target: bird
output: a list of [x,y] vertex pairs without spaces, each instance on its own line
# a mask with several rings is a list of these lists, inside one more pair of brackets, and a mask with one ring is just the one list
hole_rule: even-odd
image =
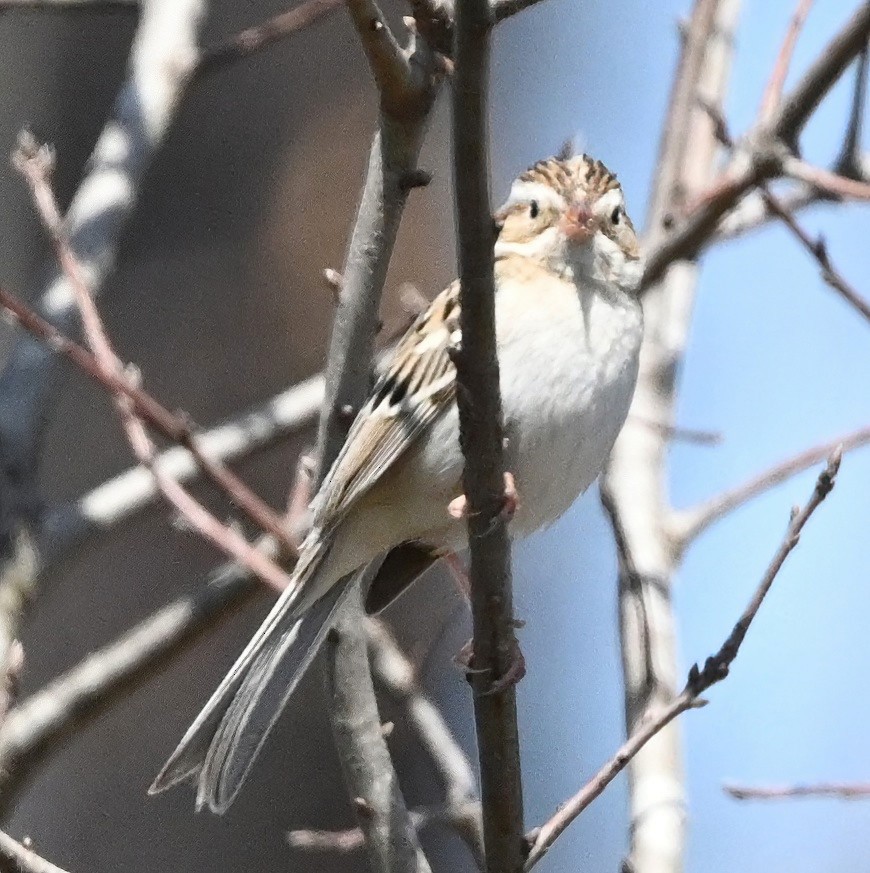
[[[311,504],[312,527],[304,540],[289,584],[157,776],[148,793],[158,793],[182,781],[196,780],[196,807],[224,813],[236,797],[269,732],[326,635],[332,619],[366,566],[384,561],[366,596],[366,610],[378,612],[430,564],[467,546],[466,522],[461,518],[463,456],[460,449],[455,370],[451,354],[461,343],[459,281],[439,294],[394,347]],[[502,399],[505,467],[516,490],[509,527],[512,539],[523,537],[556,521],[597,478],[627,417],[637,377],[643,322],[639,292],[643,263],[621,185],[602,162],[584,154],[540,160],[513,180],[506,203],[494,214],[495,329]],[[402,563],[415,569],[396,580],[384,568]]]

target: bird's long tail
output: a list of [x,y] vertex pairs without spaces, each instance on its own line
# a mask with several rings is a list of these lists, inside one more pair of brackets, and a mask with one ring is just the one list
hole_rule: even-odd
[[149,793],[159,793],[186,779],[197,778],[197,809],[207,805],[214,812],[223,813],[233,802],[268,734],[296,686],[324,640],[333,616],[354,588],[355,576],[347,577],[335,584],[301,616],[297,614],[296,603],[305,584],[321,564],[323,554],[304,553],[294,573],[293,584],[284,591],[263,623],[191,726],[149,789]]

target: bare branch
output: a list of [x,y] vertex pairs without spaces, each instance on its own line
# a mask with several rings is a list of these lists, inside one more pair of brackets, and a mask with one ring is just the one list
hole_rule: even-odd
[[[354,608],[346,611],[326,637],[326,668],[332,726],[346,782],[350,791],[361,830],[375,870],[429,872],[430,868],[420,845],[415,826],[407,809],[381,728],[366,650],[366,641],[360,590],[367,580],[363,580],[353,593]],[[373,566],[368,572],[373,575],[378,566]],[[362,660],[357,656],[361,647],[363,654]]]
[[[85,270],[90,286],[98,291],[115,264],[116,247],[122,230],[135,206],[139,182],[168,129],[195,60],[198,29],[205,10],[204,0],[151,0],[143,6],[129,64],[128,76],[117,95],[111,114],[92,152],[86,173],[64,217],[73,252]],[[14,479],[0,490],[3,503],[10,503],[0,515],[15,525],[28,515],[28,507],[38,502],[36,476],[39,449],[59,380],[54,379],[55,354],[31,338],[20,337],[0,378],[0,452],[7,475]],[[78,319],[71,285],[59,268],[55,266],[40,294],[40,310],[57,328],[72,334],[77,327]],[[0,544],[9,532],[0,531]]]
[[286,12],[278,14],[259,24],[243,30],[225,41],[203,49],[199,54],[194,72],[198,76],[206,75],[267,48],[327,17],[344,5],[345,0],[306,0]]
[[[40,543],[44,568],[67,554],[93,534],[115,527],[151,505],[158,495],[153,476],[145,466],[139,465],[121,473],[69,504],[49,511],[43,521]],[[284,437],[313,425],[322,405],[324,381],[322,375],[316,375],[285,390],[274,397],[231,420],[199,434],[197,438],[201,452],[213,461],[228,462],[244,458]],[[192,480],[202,470],[188,449],[178,446],[161,452],[155,462],[165,474],[182,483]],[[285,525],[286,532],[294,542],[295,528]]]
[[813,447],[778,464],[734,488],[729,490],[694,508],[675,512],[670,525],[672,541],[677,549],[683,549],[714,523],[754,498],[825,459],[838,447],[845,453],[870,444],[870,427],[865,427],[826,443]]
[[792,56],[799,36],[814,0],[798,0],[798,4],[794,12],[787,32],[762,99],[758,119],[760,124],[766,123],[773,115],[780,103]]
[[[52,158],[45,147],[38,148],[33,140],[25,136],[21,140],[15,162],[30,184],[40,217],[53,242],[57,258],[75,295],[85,333],[98,371],[103,381],[116,387],[111,388],[124,431],[135,455],[152,473],[162,494],[194,528],[230,557],[240,562],[278,590],[282,590],[290,579],[276,563],[265,557],[234,529],[221,523],[175,481],[156,466],[156,449],[127,391],[122,386],[131,382],[114,350],[102,324],[85,271],[73,252],[48,180]],[[42,320],[34,313],[28,313],[30,323],[37,324]],[[282,541],[290,542],[282,528]],[[19,303],[16,312],[21,312],[23,308]],[[51,331],[50,326],[43,322],[43,327]]]
[[540,0],[491,0],[492,14],[497,23],[505,19],[513,16],[537,4]]
[[[288,843],[294,848],[313,853],[325,852],[347,854],[362,850],[365,846],[365,838],[362,830],[358,827],[343,831],[293,830],[287,834]],[[479,818],[480,813],[479,804],[469,802],[464,809],[449,805],[424,807],[412,810],[408,813],[418,834],[428,827],[442,825],[461,833],[470,819]]]
[[0,830],[0,865],[6,870],[15,871],[15,873],[67,873],[63,869],[44,859],[27,846],[21,844],[4,832]]
[[673,425],[668,423],[645,418],[636,414],[629,416],[628,423],[649,428],[659,433],[670,441],[687,443],[706,446],[715,446],[723,443],[723,436],[720,432]]
[[399,45],[375,0],[346,0],[346,4],[369,62],[370,67],[378,89],[382,105],[388,114],[399,115],[407,111],[410,103],[416,103],[418,96],[412,84],[412,74],[409,58]]
[[558,837],[604,790],[649,741],[681,713],[705,704],[700,695],[727,676],[746,634],[786,559],[797,544],[805,524],[833,488],[840,462],[841,451],[837,449],[831,454],[825,469],[819,474],[812,494],[805,506],[792,514],[785,536],[765,572],[748,605],[719,650],[707,659],[703,668],[693,664],[683,691],[670,702],[647,712],[637,729],[618,751],[580,791],[563,804],[544,825],[526,836],[530,849],[524,868],[527,872],[543,857]]
[[[862,50],[870,37],[870,4],[863,3],[844,27],[825,48],[791,93],[787,96],[767,124],[755,129],[746,139],[746,145],[721,179],[703,193],[692,212],[673,230],[653,238],[647,257],[642,286],[647,289],[661,278],[666,268],[676,260],[695,258],[715,237],[718,224],[746,193],[759,183],[780,173],[784,162],[790,155],[789,150],[804,125],[819,103]],[[653,200],[653,209],[661,221],[674,215],[673,209],[661,211]],[[658,227],[650,223],[650,229],[658,233]],[[663,185],[659,189],[672,190],[669,186]],[[678,72],[678,81],[682,74],[682,66]]]
[[868,59],[870,59],[870,47],[866,46],[859,56],[855,77],[850,115],[842,149],[836,165],[837,172],[847,177],[859,179],[865,177],[866,159],[862,160],[861,141],[864,117],[868,70]]
[[476,797],[476,778],[467,757],[457,742],[438,709],[418,685],[413,666],[400,648],[384,623],[376,619],[366,618],[366,627],[370,657],[375,678],[391,698],[404,707],[410,725],[438,771],[445,791],[445,803],[431,812],[437,812],[438,820],[449,822],[468,846],[480,870],[484,869],[484,854],[480,804]]
[[723,790],[736,800],[776,800],[800,798],[834,798],[844,800],[860,800],[870,798],[870,783],[851,783],[830,782],[825,783],[759,787],[730,784],[723,785]]
[[487,98],[491,17],[488,0],[456,0],[455,71],[453,85],[453,159],[458,258],[459,262],[461,346],[452,356],[456,369],[460,440],[465,461],[463,481],[467,517],[473,627],[473,661],[472,682],[479,757],[486,869],[490,873],[512,873],[521,869],[523,814],[521,775],[514,672],[519,652],[514,630],[509,537],[502,511],[504,504],[504,467],[502,437],[502,414],[495,329],[495,283],[493,267],[494,232],[489,194]]
[[[411,31],[412,41],[407,53],[400,50],[373,0],[349,0],[348,6],[369,59],[381,98],[380,124],[371,148],[366,180],[342,274],[343,280],[327,361],[325,398],[318,435],[318,485],[339,453],[350,423],[366,397],[381,295],[403,208],[412,186],[406,182],[417,170],[417,158],[441,76],[435,57],[425,40]],[[356,595],[340,610],[327,641],[326,675],[333,705],[330,709],[333,731],[347,786],[363,832],[372,866],[377,870],[413,873],[428,873],[429,869],[399,787],[381,728],[363,632],[362,603]]]
[[813,166],[797,158],[791,157],[784,161],[783,170],[786,175],[813,186],[828,195],[834,197],[866,201],[870,200],[870,183],[846,177],[820,167]]
[[[619,604],[622,660],[625,679],[626,734],[631,737],[641,728],[645,714],[665,708],[677,693],[679,683],[675,619],[669,594],[676,567],[665,524],[669,510],[665,473],[669,443],[665,431],[627,425],[618,439],[600,490],[616,535],[619,558]],[[729,76],[733,35],[739,7],[737,0],[696,2],[686,33],[670,106],[663,123],[662,144],[647,221],[647,237],[653,246],[668,236],[666,217],[709,186],[719,149],[715,124],[703,106],[722,106]],[[680,730],[674,723],[658,733],[629,766],[630,852],[625,865],[638,873],[682,869],[685,844],[685,791]],[[630,416],[662,423],[674,422],[677,381],[693,308],[698,269],[692,262],[672,263],[659,285],[651,288],[644,302],[645,330],[638,381]]]
[[[44,757],[72,730],[99,714],[161,669],[183,649],[239,605],[260,586],[246,569],[228,565],[215,571],[208,582],[197,591],[177,599],[138,624],[115,641],[92,653],[84,660],[14,707],[0,728],[0,770],[4,774],[3,803],[8,804],[15,789],[23,778],[30,762]],[[274,546],[267,541],[261,547],[269,557],[277,555]]]
[[829,91],[842,75],[851,62],[865,49],[870,35],[870,3],[862,2],[846,25],[822,51],[781,106],[773,120],[772,127],[775,135],[789,144],[794,143],[809,118]]

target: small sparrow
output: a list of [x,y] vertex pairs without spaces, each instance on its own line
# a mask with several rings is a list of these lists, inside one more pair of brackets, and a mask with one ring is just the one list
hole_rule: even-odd
[[[459,446],[455,374],[449,351],[460,342],[458,283],[454,283],[436,298],[398,344],[351,428],[343,448],[312,503],[313,525],[301,548],[292,581],[171,756],[149,791],[154,794],[190,777],[197,780],[197,804],[222,814],[234,800],[268,733],[326,635],[334,613],[348,595],[357,572],[379,558],[384,562],[367,595],[366,608],[375,611],[393,599],[413,578],[382,572],[402,554],[417,574],[433,561],[466,546],[466,523],[460,515],[463,458]],[[514,181],[507,201],[495,215],[496,328],[505,434],[505,463],[520,496],[511,520],[512,536],[524,536],[557,520],[597,477],[625,420],[636,383],[643,317],[637,293],[641,272],[638,244],[618,180],[601,162],[585,156],[540,161]]]

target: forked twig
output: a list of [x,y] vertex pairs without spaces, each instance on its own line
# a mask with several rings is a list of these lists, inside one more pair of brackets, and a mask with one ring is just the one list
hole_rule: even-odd
[[748,630],[786,559],[798,543],[802,530],[809,519],[833,488],[841,459],[841,452],[839,448],[832,453],[824,470],[819,474],[811,496],[803,508],[793,512],[785,535],[747,606],[725,641],[716,653],[707,658],[702,669],[696,663],[690,670],[683,691],[669,704],[659,711],[648,713],[636,731],[585,786],[561,806],[544,825],[527,835],[529,851],[524,870],[528,871],[543,857],[558,837],[604,790],[651,738],[683,712],[706,704],[700,695],[727,676]]

